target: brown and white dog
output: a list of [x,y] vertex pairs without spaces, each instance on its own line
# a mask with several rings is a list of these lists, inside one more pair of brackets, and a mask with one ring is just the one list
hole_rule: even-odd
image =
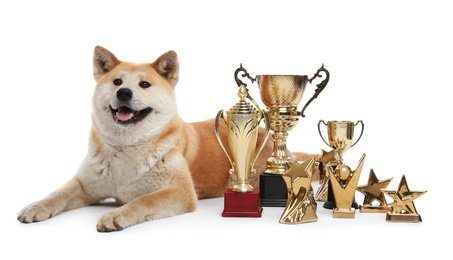
[[[64,211],[97,204],[107,199],[114,199],[119,206],[100,218],[97,224],[97,230],[101,232],[118,231],[130,226],[147,221],[194,211],[197,206],[197,199],[221,197],[228,185],[230,164],[215,135],[213,119],[201,122],[187,123],[178,116],[175,95],[175,89],[179,76],[179,63],[175,51],[165,53],[152,63],[140,64],[120,61],[117,57],[103,47],[97,46],[94,51],[94,77],[97,83],[92,100],[92,127],[90,135],[88,152],[75,176],[59,189],[40,200],[22,209],[18,215],[18,221],[25,223],[44,221]],[[272,152],[272,144],[269,140],[255,164],[256,172],[262,172],[265,168],[267,158]],[[298,161],[307,159],[310,155],[299,153]]]

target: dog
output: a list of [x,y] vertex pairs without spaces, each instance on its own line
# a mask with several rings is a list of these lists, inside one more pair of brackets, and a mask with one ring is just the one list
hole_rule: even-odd
[[[107,199],[113,199],[118,206],[97,221],[97,231],[102,232],[118,231],[143,222],[195,211],[199,199],[222,197],[229,184],[231,164],[220,145],[214,130],[215,119],[210,119],[200,122],[187,123],[178,116],[175,89],[179,79],[179,61],[177,55],[173,50],[163,54],[152,63],[136,63],[121,61],[110,51],[100,46],[94,48],[93,73],[96,85],[92,99],[92,125],[89,137],[88,151],[76,174],[60,188],[41,200],[24,207],[18,214],[17,220],[23,223],[40,222],[53,217],[62,212],[101,203]],[[273,142],[268,140],[255,163],[256,172],[265,171],[267,158],[272,154]],[[310,158],[311,154],[299,152],[296,160],[304,160]],[[262,130],[258,136],[258,143],[262,142],[264,134]],[[226,126],[219,131],[226,137]],[[258,175],[253,176],[255,184]]]

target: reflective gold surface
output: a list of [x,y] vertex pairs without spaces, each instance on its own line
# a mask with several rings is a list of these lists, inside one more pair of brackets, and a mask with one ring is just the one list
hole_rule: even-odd
[[302,98],[306,86],[308,81],[308,76],[304,75],[257,75],[256,78],[259,88],[262,101],[266,107],[270,110],[282,108],[293,108],[297,107]]
[[392,198],[395,201],[387,205],[391,206],[391,212],[387,212],[386,220],[389,222],[422,222],[421,216],[418,213],[416,209],[413,201],[427,192],[428,191],[411,191],[408,186],[405,175],[403,175],[398,187],[398,190],[383,190],[383,192]]
[[[343,157],[344,152],[354,146],[361,138],[363,133],[364,127],[363,121],[359,120],[355,123],[352,121],[328,121],[326,124],[323,119],[318,122],[318,131],[322,139],[326,144],[339,153],[340,159],[340,163],[342,163]],[[361,125],[361,132],[357,140],[353,143],[354,133],[354,128],[360,123]],[[327,126],[328,142],[326,142],[322,134],[320,125],[322,123]]]
[[[250,182],[251,174],[255,174],[254,164],[257,157],[261,151],[268,137],[270,128],[267,114],[260,109],[253,106],[245,100],[250,97],[244,84],[239,87],[238,95],[240,99],[238,103],[226,112],[226,119],[224,110],[219,111],[216,117],[215,124],[215,129],[218,140],[231,163],[232,167],[230,172],[236,176],[236,183],[231,189],[236,192],[252,192],[254,189]],[[259,125],[262,119],[264,119],[266,126],[265,138],[257,150],[255,149],[258,135],[258,131]],[[221,120],[226,124],[227,128],[228,146],[224,144],[219,131],[219,123]],[[230,147],[229,151],[226,147]]]
[[[299,117],[304,116],[303,112],[308,105],[318,96],[328,83],[329,79],[329,72],[322,66],[310,80],[307,75],[257,75],[256,78],[258,85],[262,102],[265,104],[270,122],[270,127],[273,133],[272,135],[274,142],[274,149],[272,155],[268,158],[267,167],[264,173],[269,174],[277,174],[282,175],[289,170],[288,163],[292,160],[287,151],[286,142],[288,135],[288,131],[292,130],[298,123]],[[302,99],[307,83],[320,76],[321,71],[325,73],[326,77],[317,87],[313,96],[305,105],[302,111],[297,111],[297,107]]]
[[363,154],[356,169],[353,171],[346,165],[342,164],[337,166],[333,172],[331,167],[327,167],[330,178],[331,187],[335,198],[336,206],[332,211],[333,217],[338,218],[355,218],[355,209],[351,208],[354,198],[355,193],[360,176],[363,166],[366,154]]
[[322,150],[321,155],[318,159],[317,162],[317,166],[320,174],[319,181],[319,186],[315,196],[315,200],[318,201],[324,201],[324,202],[328,200],[328,192],[329,184],[328,186],[330,176],[326,170],[327,165],[328,166],[335,166],[335,168],[338,164],[339,158],[338,152],[334,150],[332,150],[328,152],[324,150]]
[[[386,188],[393,178],[389,178],[384,180],[378,180],[373,169],[371,169],[370,172],[367,184],[358,186],[357,190],[363,194],[364,194],[364,200],[363,205],[360,205],[360,212],[369,213],[386,213],[391,211],[391,207],[387,205],[386,199],[382,190]],[[375,204],[377,201],[378,205]]]
[[318,220],[316,213],[316,203],[313,197],[313,190],[311,186],[312,177],[314,171],[315,159],[313,158],[302,163],[290,162],[290,169],[282,176],[288,189],[288,200],[284,211],[279,221],[280,223],[289,224],[297,224],[309,222],[313,222]]

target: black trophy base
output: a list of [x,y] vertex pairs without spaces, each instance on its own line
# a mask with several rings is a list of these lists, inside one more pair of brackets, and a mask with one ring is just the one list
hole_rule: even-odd
[[286,207],[288,195],[288,190],[285,182],[283,179],[282,175],[274,174],[268,174],[264,173],[260,175],[260,201],[262,207]]

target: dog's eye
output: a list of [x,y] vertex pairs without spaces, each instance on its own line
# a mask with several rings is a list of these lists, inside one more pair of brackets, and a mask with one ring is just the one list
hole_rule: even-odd
[[139,84],[140,87],[143,88],[147,88],[151,86],[151,84],[149,82],[145,81],[141,81]]
[[120,79],[116,79],[113,81],[114,85],[118,86],[122,84],[122,80]]

